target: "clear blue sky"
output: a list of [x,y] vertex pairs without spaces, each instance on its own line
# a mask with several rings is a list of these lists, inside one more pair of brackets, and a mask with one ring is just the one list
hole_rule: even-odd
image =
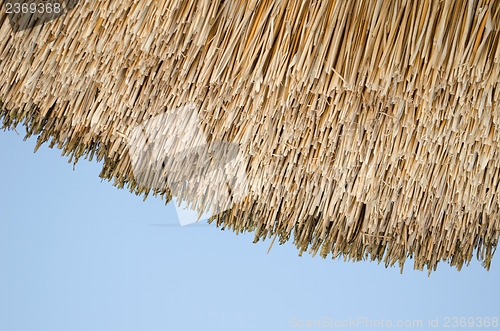
[[367,262],[357,263],[301,256],[291,243],[280,246],[275,244],[268,255],[269,240],[253,245],[253,234],[236,235],[231,231],[222,231],[213,225],[171,226],[155,226],[151,224],[178,224],[174,207],[157,198],[149,198],[145,201],[125,190],[119,190],[98,177],[101,164],[81,159],[74,169],[57,149],[51,150],[45,145],[34,155],[35,137],[23,142],[24,130],[19,126],[19,134],[0,131],[0,172],[3,176],[0,197],[0,330],[13,331],[105,331],[256,330],[311,330],[298,327],[299,321],[330,319],[334,330],[334,321],[362,318],[380,321],[422,320],[426,330],[428,321],[438,318],[442,327],[446,317],[470,317],[479,318],[500,316],[500,263],[498,255],[494,259],[489,273],[475,260],[460,272],[443,262],[429,278],[426,272],[414,271],[412,261],[407,262],[403,276],[396,267],[387,269],[381,264]]

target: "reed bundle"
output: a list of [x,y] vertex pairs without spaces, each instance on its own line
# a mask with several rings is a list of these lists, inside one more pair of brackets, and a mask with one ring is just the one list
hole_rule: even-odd
[[[358,260],[368,258],[392,265],[413,257],[415,269],[434,269],[441,259],[460,268],[475,255],[488,267],[500,235],[500,105],[500,1],[490,0],[365,0],[238,0],[145,0],[125,1],[81,0],[60,17],[28,28],[29,20],[13,22],[3,10],[0,14],[0,113],[5,129],[23,123],[29,135],[38,135],[38,146],[46,141],[77,161],[81,156],[105,161],[101,176],[138,194],[162,194],[168,201],[171,197],[169,189],[142,185],[135,179],[127,142],[133,128],[154,117],[186,105],[197,105],[199,121],[209,141],[225,141],[237,144],[245,158],[247,196],[213,218],[217,225],[237,231],[255,231],[255,241],[275,236],[282,244],[292,237],[301,252]],[[180,171],[192,171],[187,163]]]

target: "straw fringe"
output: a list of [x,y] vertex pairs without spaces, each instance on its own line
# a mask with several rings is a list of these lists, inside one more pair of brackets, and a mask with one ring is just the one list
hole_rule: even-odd
[[414,258],[416,269],[433,268],[443,259],[460,268],[476,254],[488,267],[500,234],[499,192],[500,64],[500,2],[491,0],[362,1],[358,0],[300,1],[283,0],[239,1],[178,0],[82,1],[64,16],[43,25],[13,33],[5,11],[0,12],[0,98],[3,102],[0,115],[5,128],[13,128],[22,123],[30,135],[39,135],[37,147],[48,140],[76,161],[82,156],[105,161],[101,176],[138,194],[162,194],[169,201],[171,192],[140,187],[134,180],[125,139],[131,128],[166,110],[193,103],[199,106],[202,124],[210,139],[237,142],[248,157],[249,197],[215,219],[217,225],[240,231],[255,231],[255,241],[276,235],[282,244],[294,233],[294,242],[301,251],[356,260],[368,258],[402,266],[408,256]]

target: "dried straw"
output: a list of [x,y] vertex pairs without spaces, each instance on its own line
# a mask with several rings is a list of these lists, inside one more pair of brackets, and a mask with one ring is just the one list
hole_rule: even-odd
[[101,176],[140,194],[160,194],[170,199],[169,190],[140,186],[134,179],[126,141],[130,130],[151,117],[190,103],[198,106],[201,124],[210,139],[237,143],[247,157],[248,197],[215,218],[217,225],[237,231],[255,231],[255,241],[276,235],[282,244],[294,233],[294,243],[302,251],[356,260],[365,258],[403,265],[407,257],[413,257],[416,269],[433,268],[443,259],[460,269],[474,254],[488,266],[500,235],[499,201],[500,149],[500,1],[484,0],[363,1],[359,0],[316,1],[266,0],[219,1],[195,0],[80,1],[64,15],[29,29],[11,26],[2,0],[0,18],[0,99],[3,103],[0,117],[8,129],[24,123],[30,135],[39,135],[38,145],[48,141],[76,160],[82,156],[105,161]]

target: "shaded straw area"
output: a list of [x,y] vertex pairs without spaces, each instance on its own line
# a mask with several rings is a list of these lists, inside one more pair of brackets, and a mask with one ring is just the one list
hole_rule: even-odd
[[442,259],[459,269],[476,254],[488,269],[500,234],[500,158],[500,1],[430,1],[362,1],[358,0],[298,1],[287,0],[237,1],[168,0],[110,1],[81,1],[65,15],[29,29],[13,28],[4,10],[0,15],[0,115],[5,129],[25,125],[29,135],[38,135],[38,145],[48,142],[76,161],[81,157],[105,160],[101,176],[138,194],[159,194],[170,200],[169,188],[157,189],[139,185],[135,180],[126,140],[131,130],[152,117],[191,103],[199,110],[199,120],[210,141],[236,142],[246,157],[247,197],[211,220],[236,232],[255,231],[255,240],[277,237],[280,244],[292,239],[301,252],[358,260],[367,258],[401,266],[411,256],[417,269],[434,269]]

